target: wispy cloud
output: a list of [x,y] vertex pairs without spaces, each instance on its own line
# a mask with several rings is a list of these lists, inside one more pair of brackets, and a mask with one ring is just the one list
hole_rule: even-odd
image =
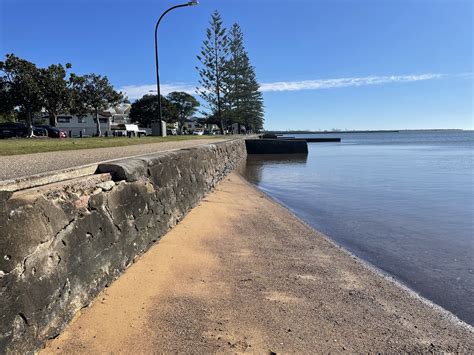
[[324,79],[297,81],[262,83],[260,89],[264,92],[287,91],[314,90],[365,86],[376,85],[391,83],[399,83],[408,82],[423,81],[441,78],[443,74],[423,74],[419,75],[385,76],[352,77],[348,78]]
[[[156,94],[156,84],[146,84],[144,85],[129,85],[119,88],[119,91],[123,92],[129,99],[133,100],[138,99],[147,94]],[[161,94],[166,95],[174,91],[179,91],[186,92],[190,94],[195,94],[196,87],[190,84],[182,83],[166,83],[160,85]]]
[[[261,83],[261,92],[268,92],[297,91],[304,90],[315,90],[367,86],[394,83],[405,83],[432,80],[441,78],[446,75],[440,74],[430,74],[405,75],[389,76],[375,76],[323,79],[296,81],[285,81]],[[156,85],[152,84],[148,85],[129,85],[118,89],[125,93],[130,99],[134,100],[140,98],[151,91],[156,90]],[[191,94],[195,94],[195,85],[184,83],[168,83],[161,85],[161,92],[165,95],[173,91],[183,91]]]

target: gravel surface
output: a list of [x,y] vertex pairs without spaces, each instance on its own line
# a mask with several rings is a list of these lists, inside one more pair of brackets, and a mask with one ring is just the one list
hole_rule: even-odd
[[233,173],[222,183],[156,245],[140,258],[116,281],[99,296],[91,307],[83,311],[60,336],[47,344],[44,353],[263,353],[444,353],[474,353],[473,329],[372,270],[314,230]]
[[0,181],[7,180],[16,179],[58,170],[63,170],[84,165],[97,163],[102,161],[133,156],[138,155],[149,154],[160,151],[170,150],[217,142],[226,139],[201,139],[199,140],[175,141],[169,142],[106,148],[90,149],[86,149],[74,151],[63,151],[10,156],[0,156]]

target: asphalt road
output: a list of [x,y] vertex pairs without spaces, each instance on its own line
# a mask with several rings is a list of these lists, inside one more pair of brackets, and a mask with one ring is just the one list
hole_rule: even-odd
[[161,151],[173,150],[217,142],[225,140],[224,138],[220,139],[207,139],[180,141],[172,141],[168,142],[118,147],[91,149],[86,149],[74,151],[62,151],[9,156],[0,156],[0,181],[9,180],[13,180],[26,177],[60,170],[59,171],[90,164],[98,163],[103,161],[153,153]]

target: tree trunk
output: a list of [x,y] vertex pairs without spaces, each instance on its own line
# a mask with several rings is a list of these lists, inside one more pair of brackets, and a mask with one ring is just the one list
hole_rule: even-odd
[[96,126],[97,130],[96,135],[99,137],[101,137],[101,130],[99,116],[98,109],[95,109],[96,121]]
[[34,136],[32,121],[32,115],[31,110],[28,110],[27,113],[27,122],[28,130],[27,137],[30,138]]
[[221,125],[221,132],[223,136],[225,134],[224,129],[224,120],[222,116],[222,113],[220,105],[221,105],[220,101],[219,90],[216,91],[218,92],[217,99],[218,105],[217,109],[218,119]]
[[223,135],[225,134],[224,129],[224,123],[222,119],[218,122],[220,122],[221,134]]
[[51,126],[56,127],[57,127],[57,116],[59,115],[55,114],[49,114],[49,122]]
[[245,119],[245,122],[246,134],[248,134],[252,132],[252,127],[251,129],[250,121],[249,119]]
[[219,60],[218,49],[217,36],[215,36],[214,39],[214,54],[215,64],[216,86],[217,108],[217,117],[221,124],[221,134],[224,135],[224,124],[222,116],[221,106],[220,87],[220,79]]
[[179,135],[182,135],[183,133],[183,128],[185,121],[185,117],[184,119],[182,115],[178,120],[178,129]]

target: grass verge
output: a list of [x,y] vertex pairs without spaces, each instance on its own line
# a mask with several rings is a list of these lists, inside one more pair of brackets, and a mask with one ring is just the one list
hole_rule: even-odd
[[49,138],[37,139],[27,139],[23,138],[19,139],[4,139],[0,140],[0,156],[4,156],[25,154],[58,151],[63,151],[98,148],[118,147],[143,144],[158,143],[176,141],[222,138],[221,136],[182,136],[154,137],[150,136],[141,138],[113,137],[107,137],[74,138],[60,139]]

